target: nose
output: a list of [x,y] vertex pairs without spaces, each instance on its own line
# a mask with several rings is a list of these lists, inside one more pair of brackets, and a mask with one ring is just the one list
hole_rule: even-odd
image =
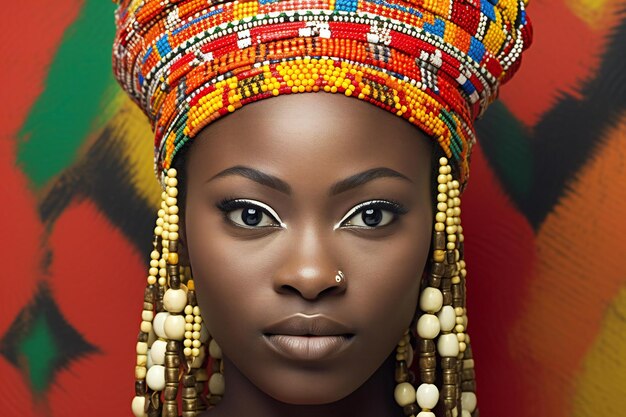
[[346,289],[346,278],[336,279],[339,268],[327,239],[322,239],[320,235],[312,231],[304,233],[293,242],[282,266],[276,273],[274,279],[274,288],[276,292],[283,294],[293,294],[312,301],[328,296],[342,294]]

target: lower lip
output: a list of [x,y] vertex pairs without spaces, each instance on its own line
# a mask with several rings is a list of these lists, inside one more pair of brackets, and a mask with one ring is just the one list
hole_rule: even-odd
[[321,336],[304,336],[282,335],[266,335],[265,339],[276,352],[288,358],[303,361],[314,361],[332,358],[348,347],[353,337],[345,335]]

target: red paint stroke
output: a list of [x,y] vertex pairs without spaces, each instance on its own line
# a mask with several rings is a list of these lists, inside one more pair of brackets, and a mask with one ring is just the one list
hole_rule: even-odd
[[100,353],[93,353],[70,364],[68,368],[59,373],[48,394],[51,416],[88,415],[97,417],[130,415],[130,402],[134,394],[135,345],[140,322],[147,265],[120,231],[110,223],[90,200],[69,206],[57,221],[49,241],[54,252],[50,271],[50,287],[64,317],[89,343],[97,347]]
[[533,45],[524,53],[521,68],[511,81],[502,88],[500,97],[507,107],[522,121],[529,126],[534,126],[540,119],[557,101],[560,95],[564,93],[578,97],[580,84],[592,77],[601,60],[609,31],[617,21],[617,16],[613,16],[612,24],[607,24],[596,30],[571,12],[563,1],[546,1],[539,3],[531,3],[528,12],[532,20],[534,32]]
[[24,122],[33,103],[45,88],[45,80],[48,68],[53,58],[67,28],[77,17],[83,4],[83,0],[59,0],[52,2],[44,0],[31,0],[26,2],[10,1],[3,5],[3,20],[0,26],[0,56],[4,57],[4,61],[0,68],[0,80],[4,81],[2,96],[2,111],[0,111],[0,139],[13,137]]
[[475,146],[473,154],[471,178],[468,189],[462,196],[462,215],[465,239],[465,255],[468,273],[467,280],[468,327],[476,362],[477,387],[481,417],[493,417],[505,414],[509,417],[520,417],[528,415],[527,384],[532,383],[521,378],[526,367],[522,359],[513,357],[509,350],[510,337],[507,331],[517,320],[531,276],[534,254],[534,234],[524,216],[516,210],[501,188],[479,147]]

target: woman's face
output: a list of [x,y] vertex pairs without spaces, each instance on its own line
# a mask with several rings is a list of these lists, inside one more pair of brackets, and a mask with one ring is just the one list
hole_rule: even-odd
[[[402,119],[365,102],[333,94],[304,94],[278,97],[252,104],[210,125],[196,137],[187,159],[185,238],[196,285],[199,304],[208,330],[220,345],[226,357],[259,389],[279,401],[292,404],[324,404],[343,399],[362,385],[391,354],[415,314],[421,277],[429,251],[433,213],[430,188],[432,143],[419,130]],[[345,279],[337,283],[338,270],[343,272]]]

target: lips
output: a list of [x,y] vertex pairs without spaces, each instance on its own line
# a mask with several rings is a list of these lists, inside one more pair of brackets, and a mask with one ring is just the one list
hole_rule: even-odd
[[274,351],[284,357],[299,361],[314,361],[332,358],[347,348],[351,343],[354,333],[346,325],[322,315],[312,315],[296,314],[273,324],[264,330],[264,339]]

